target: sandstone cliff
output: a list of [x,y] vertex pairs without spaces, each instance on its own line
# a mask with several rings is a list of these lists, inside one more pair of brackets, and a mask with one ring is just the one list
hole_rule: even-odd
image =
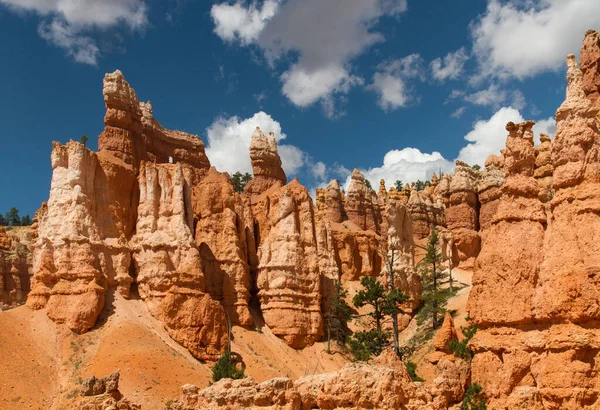
[[534,150],[530,122],[507,125],[509,133],[503,157],[506,181],[497,200],[497,210],[484,230],[482,248],[477,263],[469,305],[471,317],[480,328],[470,345],[476,352],[472,366],[473,380],[482,385],[494,408],[563,409],[597,408],[600,404],[598,382],[598,348],[594,340],[598,338],[599,300],[596,277],[599,262],[596,236],[600,226],[598,210],[599,196],[600,109],[597,98],[600,81],[600,45],[598,32],[588,31],[581,52],[581,70],[572,55],[567,58],[567,85],[566,99],[556,113],[557,131],[551,146],[551,189],[548,189],[548,145]]

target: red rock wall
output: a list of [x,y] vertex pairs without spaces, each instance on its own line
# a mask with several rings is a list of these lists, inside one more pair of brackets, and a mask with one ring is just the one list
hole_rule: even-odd
[[596,277],[600,264],[598,242],[600,227],[600,119],[597,95],[599,80],[600,45],[598,33],[591,31],[586,34],[581,56],[583,74],[572,55],[567,58],[567,99],[557,111],[557,132],[551,147],[552,186],[547,204],[541,201],[548,197],[538,194],[545,189],[536,172],[537,160],[531,137],[531,122],[508,126],[509,134],[504,155],[507,178],[491,226],[485,229],[482,250],[479,256],[468,307],[471,316],[480,329],[470,344],[476,353],[472,363],[472,380],[481,384],[490,400],[489,408],[563,409],[599,408],[600,404],[600,389],[598,382],[599,347],[595,341],[599,337],[600,299]]

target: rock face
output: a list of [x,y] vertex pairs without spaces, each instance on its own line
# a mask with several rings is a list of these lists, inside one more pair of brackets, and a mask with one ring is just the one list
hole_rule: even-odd
[[301,348],[319,339],[322,334],[322,326],[320,276],[314,213],[312,200],[307,191],[296,179],[281,188],[274,186],[258,198],[252,206],[252,210],[255,220],[258,251],[257,284],[259,298],[264,319],[273,332],[292,347]]
[[[211,168],[200,137],[163,128],[152,116],[152,105],[141,101],[119,71],[105,75],[103,93],[106,106],[105,128],[99,137],[97,154],[78,142],[54,143],[52,154],[53,174],[49,201],[36,215],[36,236],[32,238],[33,260],[32,290],[26,304],[33,309],[45,309],[50,318],[78,333],[92,329],[106,302],[116,291],[126,298],[133,296],[143,300],[154,317],[161,321],[170,336],[201,360],[214,360],[226,349],[228,324],[252,327],[254,318],[262,318],[273,333],[294,348],[302,348],[321,339],[323,332],[323,313],[336,281],[357,280],[363,275],[382,276],[385,255],[393,250],[396,285],[412,297],[405,307],[404,326],[420,299],[420,282],[413,269],[412,223],[404,205],[409,197],[386,192],[384,184],[380,184],[380,196],[366,186],[364,178],[356,169],[346,197],[335,180],[324,190],[319,190],[316,210],[306,188],[294,180],[287,184],[274,134],[265,135],[258,127],[251,138],[250,155],[254,176],[241,195],[234,191],[230,176]],[[0,245],[9,246],[2,235]]]
[[99,153],[90,152],[83,144],[72,141],[64,146],[54,142],[52,156],[53,174],[49,201],[37,214],[37,237],[31,246],[33,250],[33,271],[32,290],[26,304],[33,309],[45,308],[48,316],[58,323],[65,323],[72,331],[83,332],[93,327],[108,295],[116,291],[129,298],[131,283],[149,306],[152,313],[163,322],[170,334],[199,358],[214,358],[224,349],[227,321],[223,306],[206,292],[205,273],[194,233],[194,200],[192,187],[206,175],[209,167],[202,142],[198,137],[175,131],[166,130],[153,118],[150,103],[141,103],[120,72],[105,75],[103,92],[106,105],[105,128],[99,138]]
[[452,340],[457,340],[458,338],[457,332],[455,327],[453,319],[449,312],[446,312],[443,323],[436,335],[433,341],[433,344],[436,350],[447,353],[451,353],[448,347],[448,343]]
[[199,249],[205,275],[206,291],[216,300],[221,302],[233,322],[245,326],[249,326],[253,323],[248,306],[250,299],[250,271],[247,257],[248,249],[244,221],[248,212],[244,209],[242,200],[234,191],[229,177],[225,174],[218,173],[215,168],[211,168],[208,174],[194,189],[194,219],[196,223],[195,240]]
[[19,305],[25,303],[28,294],[30,289],[30,282],[32,259],[31,253],[28,246],[33,236],[33,229],[30,227],[14,227],[8,231],[4,228],[0,227],[0,310]]
[[259,194],[274,186],[280,187],[286,184],[286,176],[282,168],[281,160],[278,153],[276,140],[273,132],[265,136],[258,126],[251,138],[250,155],[254,177],[245,187],[244,192],[251,195]]
[[452,261],[454,266],[460,266],[466,268],[472,267],[480,249],[479,226],[479,214],[480,206],[477,194],[477,181],[479,177],[478,172],[466,164],[459,161],[457,161],[446,195],[448,203],[445,212],[445,218],[446,226],[452,233],[454,241],[454,246],[452,256]]
[[600,202],[599,154],[600,150],[600,119],[597,95],[600,82],[600,46],[597,32],[589,31],[586,35],[581,54],[581,70],[572,55],[567,58],[567,88],[566,99],[557,112],[557,134],[551,145],[552,172],[552,189],[548,204],[541,201],[548,197],[538,194],[545,189],[536,171],[540,169],[533,145],[530,122],[508,125],[507,147],[504,153],[504,166],[506,179],[492,223],[485,231],[468,307],[471,316],[480,329],[470,343],[476,354],[472,363],[473,380],[482,385],[490,401],[487,406],[497,408],[563,409],[598,408],[600,393],[597,381],[599,351],[595,341],[600,334],[597,322],[600,315],[596,274],[599,266],[597,233],[600,227],[598,209]]
[[[391,354],[384,353],[374,364],[349,364],[337,372],[303,377],[295,381],[288,378],[278,378],[259,383],[250,378],[238,380],[224,379],[203,390],[191,385],[184,386],[182,397],[168,407],[173,410],[218,409],[262,409],[260,408],[295,410],[317,408],[329,409],[344,408],[410,409],[427,409],[432,410],[447,409],[450,403],[446,395],[434,395],[427,389],[412,382],[403,363]],[[446,376],[442,380],[450,380]]]
[[134,410],[141,409],[141,406],[132,403],[122,396],[118,388],[119,379],[120,375],[118,370],[110,374],[99,379],[94,376],[82,382],[81,391],[81,398],[77,406],[77,410],[98,410],[113,409]]
[[213,359],[218,357],[226,345],[227,330],[226,326],[227,320],[223,307],[206,293],[206,285],[201,256],[192,234],[193,227],[192,194],[192,171],[189,166],[181,164],[158,164],[142,162],[139,177],[140,196],[136,233],[131,241],[131,245],[136,266],[138,290],[141,298],[146,301],[152,314],[163,322],[170,335],[197,357],[204,359]]

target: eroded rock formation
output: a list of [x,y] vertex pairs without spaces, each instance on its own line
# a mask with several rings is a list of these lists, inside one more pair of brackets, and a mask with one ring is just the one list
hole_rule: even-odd
[[[447,408],[457,400],[450,400],[453,394],[434,394],[428,389],[412,382],[403,364],[393,353],[385,352],[372,364],[349,364],[337,372],[303,377],[294,381],[288,378],[278,378],[259,383],[250,378],[238,380],[224,379],[203,390],[191,385],[184,385],[183,395],[169,407],[173,410],[224,409],[259,409],[264,408],[294,410],[317,408],[342,408],[417,409],[439,410]],[[451,372],[446,371],[445,375],[440,377],[440,383],[452,383],[451,379],[445,376]]]
[[551,145],[552,183],[550,192],[545,187],[546,170],[543,177],[537,171],[548,165],[548,159],[538,160],[543,150],[533,148],[532,122],[508,125],[507,146],[503,156],[506,181],[502,186],[497,210],[485,231],[469,302],[470,315],[480,329],[470,343],[476,354],[472,363],[473,380],[483,386],[492,408],[563,409],[597,408],[600,404],[600,390],[598,386],[599,349],[595,341],[600,334],[597,321],[600,317],[597,272],[600,265],[598,247],[600,189],[600,109],[597,98],[600,81],[600,46],[598,32],[590,31],[586,34],[581,53],[581,70],[572,54],[567,59],[567,98],[556,113],[557,133]]
[[110,409],[137,410],[141,409],[141,406],[132,403],[127,399],[123,397],[118,387],[120,374],[118,370],[109,375],[101,378],[92,377],[82,381],[81,386],[81,397],[77,405],[77,410],[106,410]]
[[34,230],[30,227],[14,227],[8,231],[4,228],[0,227],[0,310],[25,303],[28,294],[30,289],[30,282],[32,259],[31,253],[28,247],[33,235]]

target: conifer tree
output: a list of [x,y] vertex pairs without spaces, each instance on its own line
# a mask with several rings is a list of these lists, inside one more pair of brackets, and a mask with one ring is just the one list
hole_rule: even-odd
[[348,323],[352,316],[352,311],[345,299],[349,293],[342,286],[340,281],[336,281],[334,288],[334,294],[329,299],[328,311],[326,316],[327,328],[327,336],[328,342],[327,351],[330,352],[330,344],[332,339],[336,341],[340,344],[344,344],[348,335],[350,334]]
[[246,173],[242,174],[242,173],[238,171],[238,172],[234,173],[232,177],[232,183],[235,191],[240,194],[243,193],[245,185],[253,178],[251,174],[250,173]]
[[421,275],[422,287],[422,293],[421,297],[423,304],[417,315],[417,322],[421,324],[428,319],[432,319],[432,325],[434,329],[438,328],[442,322],[446,304],[453,292],[448,288],[443,286],[445,280],[448,278],[448,274],[444,273],[441,266],[442,258],[439,235],[434,226],[425,247],[426,254],[424,258],[419,262],[418,269]]
[[357,360],[367,360],[373,355],[379,355],[389,340],[389,332],[383,328],[385,319],[398,314],[399,310],[399,305],[409,298],[398,289],[391,289],[387,291],[382,283],[373,277],[366,276],[361,279],[361,285],[365,288],[361,290],[353,297],[353,304],[358,308],[365,306],[371,306],[371,312],[367,314],[371,319],[373,328],[371,330],[362,332],[356,332],[350,342],[350,348]]
[[21,219],[19,216],[19,211],[16,207],[12,207],[7,213],[5,218],[7,223],[7,225],[14,226],[20,226],[21,224]]

